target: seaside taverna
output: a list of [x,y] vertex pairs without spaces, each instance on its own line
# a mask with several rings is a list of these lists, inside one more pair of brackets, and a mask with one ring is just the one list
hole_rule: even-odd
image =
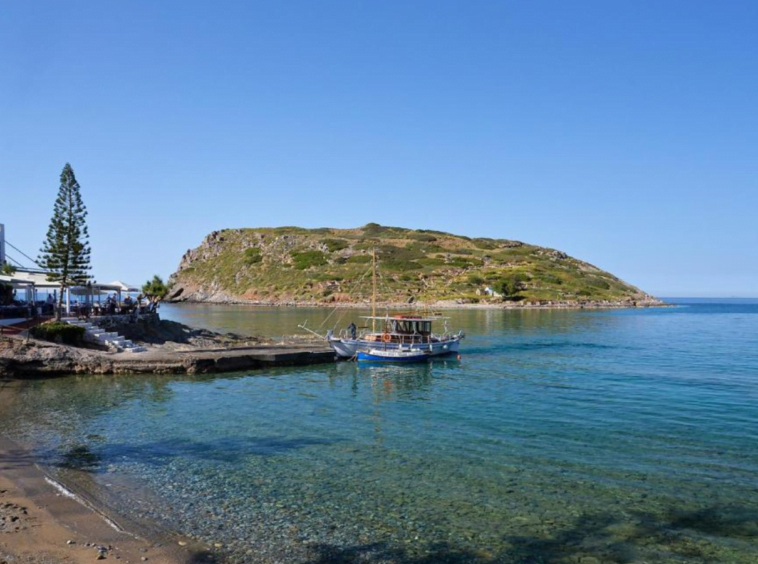
[[[110,283],[93,282],[83,286],[75,286],[62,289],[61,283],[48,280],[47,273],[42,269],[25,266],[16,258],[7,254],[7,246],[36,265],[33,259],[7,240],[5,224],[0,224],[0,265],[11,265],[11,269],[6,269],[0,275],[0,285],[12,288],[12,293],[5,301],[0,294],[0,326],[9,327],[20,324],[27,324],[31,320],[43,320],[53,316],[59,292],[63,291],[63,316],[71,318],[89,317],[93,315],[146,313],[148,304],[137,304],[130,294],[141,292],[139,287],[117,280]],[[113,296],[109,303],[104,303],[103,296]]]

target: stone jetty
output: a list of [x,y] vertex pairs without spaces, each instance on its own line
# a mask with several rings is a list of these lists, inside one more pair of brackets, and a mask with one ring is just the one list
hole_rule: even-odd
[[121,352],[111,347],[89,343],[84,346],[72,346],[27,338],[23,336],[0,336],[0,377],[41,377],[60,374],[127,374],[132,373],[185,374],[239,371],[269,367],[315,364],[335,361],[334,351],[323,342],[292,339],[286,342],[273,342],[257,337],[215,333],[207,330],[192,328],[175,322],[163,320],[154,315],[137,320],[111,318],[97,321],[107,331],[115,331],[140,345],[140,354],[125,350]]
[[301,365],[335,362],[335,354],[329,347],[299,343],[265,344],[244,347],[176,350],[148,347],[147,351],[137,355],[128,352],[114,353],[51,343],[11,336],[1,336],[0,341],[0,377],[40,377],[61,374],[128,374],[132,373],[185,374],[239,371],[269,367]]

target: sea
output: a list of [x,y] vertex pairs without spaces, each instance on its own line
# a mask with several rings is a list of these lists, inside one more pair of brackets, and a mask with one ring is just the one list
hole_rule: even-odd
[[[465,330],[460,356],[417,365],[367,365],[351,362],[212,375],[77,375],[29,382],[20,390],[14,407],[0,415],[3,433],[26,446],[50,475],[127,519],[153,530],[183,535],[208,548],[215,562],[308,563],[389,562],[404,563],[707,563],[758,563],[758,300],[670,299],[668,308],[598,310],[452,310],[446,313],[449,331]],[[165,305],[162,317],[216,330],[288,339],[304,323],[315,330],[346,327],[361,311],[209,305]]]

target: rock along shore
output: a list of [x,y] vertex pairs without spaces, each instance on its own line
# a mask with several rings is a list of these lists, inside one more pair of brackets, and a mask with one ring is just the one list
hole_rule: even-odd
[[[656,298],[647,297],[642,299],[606,300],[571,300],[561,301],[555,300],[533,301],[500,301],[469,303],[462,300],[446,300],[433,302],[428,304],[400,302],[387,302],[377,303],[377,307],[399,310],[415,307],[445,310],[464,309],[606,309],[668,307],[666,303]],[[370,301],[358,302],[290,301],[271,301],[249,300],[222,292],[210,293],[200,292],[183,295],[179,298],[166,300],[171,303],[241,305],[266,307],[341,308],[363,309],[372,307]]]
[[148,349],[145,353],[116,352],[71,346],[13,336],[0,336],[0,377],[42,377],[67,374],[133,374],[146,373],[169,374],[188,374],[238,371],[268,367],[301,365],[334,362],[335,352],[324,343],[297,341],[278,343],[265,343],[257,339],[228,334],[224,335],[190,328],[170,321],[158,321],[146,324],[137,323],[115,327]]

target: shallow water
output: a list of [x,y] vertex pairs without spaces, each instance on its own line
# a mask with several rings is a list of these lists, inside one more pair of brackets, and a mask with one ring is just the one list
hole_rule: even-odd
[[[67,479],[77,473],[104,492],[122,476],[141,487],[139,495],[111,487],[120,509],[213,544],[231,562],[699,562],[750,563],[758,562],[758,303],[697,303],[668,309],[597,311],[451,311],[450,329],[466,329],[462,358],[415,366],[363,366],[352,363],[212,376],[71,377],[31,383],[20,396],[16,411],[1,415],[7,434],[33,447],[47,466]],[[330,311],[294,309],[261,310],[237,306],[165,306],[162,315],[192,324],[251,334],[288,335],[307,318],[317,327]],[[348,311],[339,326],[346,325],[356,313]]]

